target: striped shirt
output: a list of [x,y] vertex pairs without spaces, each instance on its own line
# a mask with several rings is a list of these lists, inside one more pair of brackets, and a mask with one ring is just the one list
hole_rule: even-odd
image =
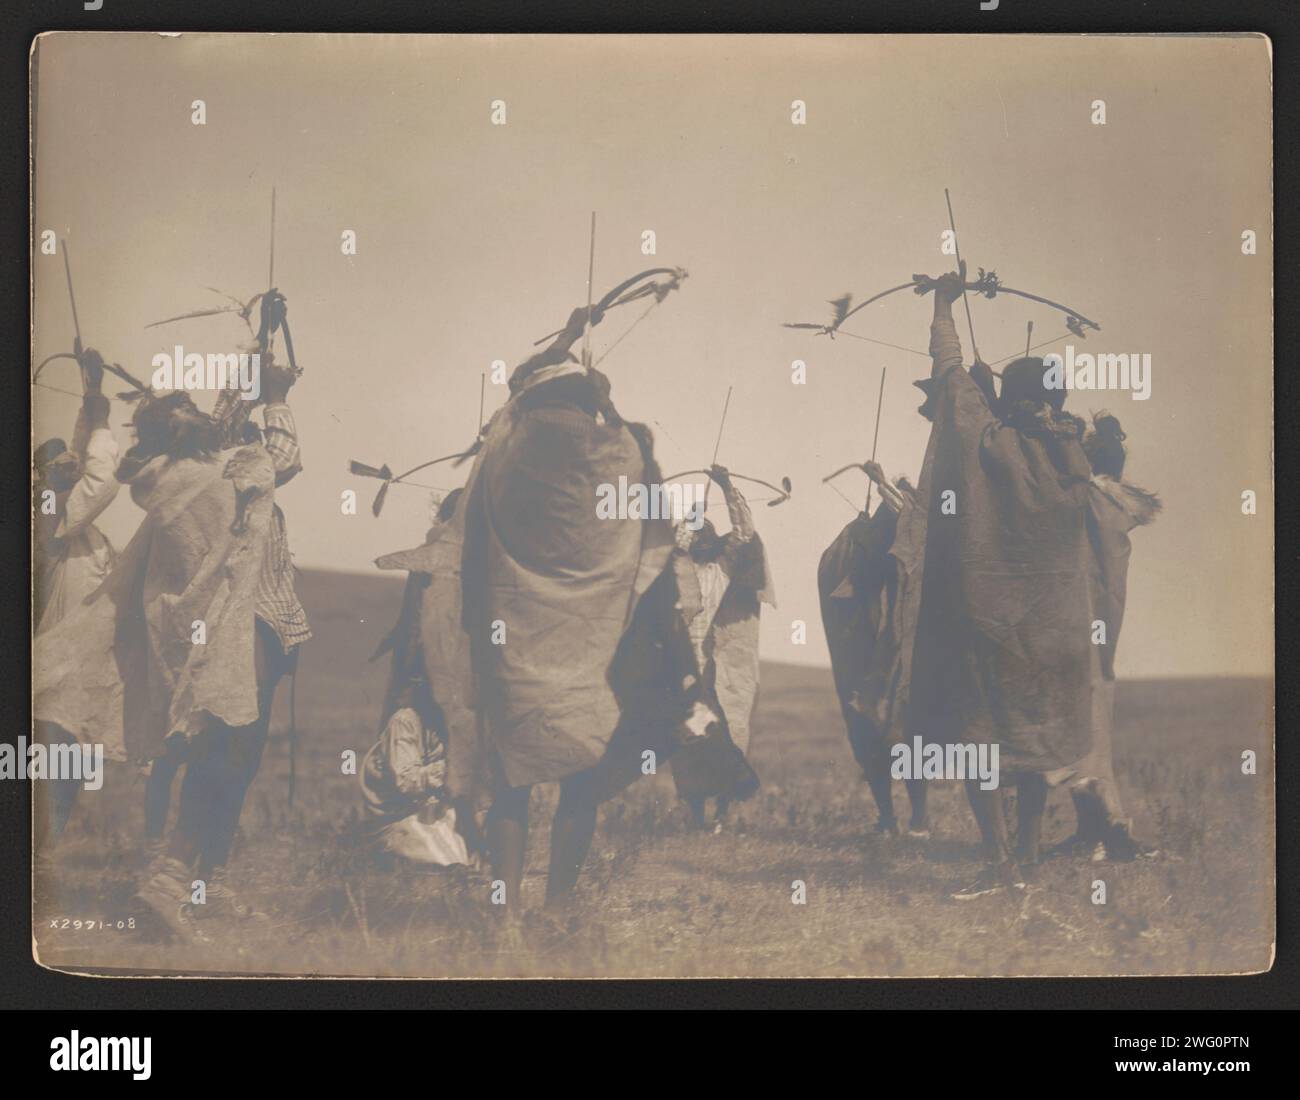
[[[271,527],[256,600],[256,613],[276,634],[286,653],[312,636],[304,609],[296,593],[293,576],[294,570],[283,512],[277,504],[273,506]],[[264,426],[263,445],[271,458],[276,474],[275,483],[278,488],[291,480],[302,469],[301,456],[293,415],[286,402],[263,405]],[[228,432],[227,445],[234,445],[238,440],[229,438],[247,419],[249,409],[240,410],[239,406],[248,406],[235,389],[222,389],[212,414],[219,422],[226,422],[232,430]]]

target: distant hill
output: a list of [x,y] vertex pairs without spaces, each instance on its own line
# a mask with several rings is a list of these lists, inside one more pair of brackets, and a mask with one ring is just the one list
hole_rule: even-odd
[[[300,571],[299,593],[308,611],[315,637],[303,655],[303,690],[354,691],[358,680],[377,707],[387,675],[387,661],[369,663],[369,658],[394,623],[399,612],[405,573],[376,571],[373,575],[310,569]],[[1271,721],[1272,693],[1270,682],[1262,679],[1202,678],[1127,681],[1120,687],[1124,710],[1136,719],[1156,713],[1175,738],[1179,728],[1204,730],[1208,715],[1222,715],[1224,721],[1253,727]],[[759,719],[762,726],[781,722],[781,712],[800,713],[810,706],[831,707],[834,722],[839,720],[829,668],[764,661]]]

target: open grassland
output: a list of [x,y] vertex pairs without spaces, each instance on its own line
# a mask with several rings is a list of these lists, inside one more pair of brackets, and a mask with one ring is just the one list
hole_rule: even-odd
[[[1024,894],[959,903],[947,897],[979,869],[975,828],[958,783],[938,783],[930,796],[933,837],[927,843],[874,835],[875,809],[847,746],[828,670],[766,664],[750,756],[765,786],[719,836],[690,831],[668,774],[646,778],[604,809],[575,910],[561,920],[540,913],[552,789],[535,793],[526,917],[515,925],[489,904],[486,875],[419,873],[380,868],[352,840],[361,805],[355,777],[340,774],[343,750],[365,753],[375,735],[387,665],[366,660],[396,616],[401,584],[385,578],[308,572],[300,585],[317,636],[303,656],[296,698],[301,739],[296,804],[287,808],[287,684],[282,686],[270,746],[246,806],[231,884],[271,916],[266,924],[213,927],[210,945],[170,942],[132,900],[139,860],[143,779],[115,769],[101,791],[83,794],[51,873],[38,881],[34,927],[42,963],[64,969],[106,972],[456,976],[841,976],[1195,974],[1258,971],[1270,966],[1273,935],[1272,691],[1265,681],[1203,680],[1121,683],[1116,730],[1116,770],[1139,833],[1167,853],[1161,860],[1131,864],[1048,861]],[[1069,795],[1052,793],[1044,835],[1049,844],[1073,831]],[[1242,775],[1241,753],[1258,753],[1258,775]],[[1106,882],[1107,904],[1092,904],[1095,879]],[[791,903],[794,881],[806,883],[806,905]]]

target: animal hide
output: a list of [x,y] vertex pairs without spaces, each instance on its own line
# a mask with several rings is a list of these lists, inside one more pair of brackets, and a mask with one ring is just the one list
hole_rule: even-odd
[[866,722],[874,737],[900,741],[905,731],[907,671],[915,629],[919,556],[909,542],[914,505],[907,494],[902,514],[882,505],[870,518],[860,514],[846,526],[819,559],[818,582],[822,614],[836,688],[846,722],[854,732]]
[[[232,726],[248,725],[259,716],[255,661],[255,599],[270,528],[275,476],[272,461],[260,445],[222,452],[209,460],[153,458],[130,481],[132,498],[146,512],[142,524],[102,585],[59,623],[35,639],[33,657],[33,717],[56,724],[86,743],[102,743],[109,759],[143,761],[154,757],[170,734],[194,735],[213,717]],[[194,633],[199,622],[206,637],[199,644]]]
[[919,487],[918,515],[925,522],[922,586],[910,680],[908,725],[929,741],[999,744],[1003,772],[1056,770],[1080,759],[1090,745],[1091,611],[1087,522],[1090,467],[1077,439],[1033,436],[997,421],[980,390],[965,370],[956,366],[937,381],[935,417]]
[[[743,755],[748,751],[751,722],[759,691],[759,639],[761,606],[765,604],[775,607],[775,591],[765,549],[756,534],[742,549],[739,570],[731,580],[716,612],[706,654],[713,662],[712,687],[731,739]],[[699,610],[698,582],[687,558],[679,553],[673,561],[682,613],[687,620]]]
[[1090,576],[1094,619],[1106,623],[1105,641],[1100,645],[1101,675],[1107,680],[1115,679],[1114,662],[1126,601],[1127,577],[1131,545],[1128,532],[1135,527],[1153,522],[1162,505],[1155,495],[1129,483],[1097,475],[1092,481],[1089,497],[1088,531],[1092,553]]
[[[502,784],[517,786],[558,780],[592,767],[602,759],[621,721],[621,707],[611,667],[640,600],[665,567],[674,540],[667,520],[597,519],[597,486],[604,484],[655,482],[660,471],[625,424],[603,421],[571,401],[572,377],[537,383],[513,397],[489,425],[456,513],[424,547],[378,560],[381,568],[410,568],[429,575],[420,588],[420,639],[431,691],[447,731],[449,796],[479,801]],[[562,396],[548,401],[547,389],[562,386]]]

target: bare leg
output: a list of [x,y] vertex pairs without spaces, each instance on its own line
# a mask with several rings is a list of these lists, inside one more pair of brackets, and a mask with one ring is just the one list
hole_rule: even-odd
[[889,757],[884,753],[877,753],[869,769],[863,769],[877,807],[878,815],[877,829],[881,831],[894,831],[897,825],[892,796],[892,783],[889,768]]
[[1018,824],[1017,857],[1022,866],[1032,866],[1038,862],[1041,837],[1042,820],[1047,798],[1047,781],[1041,774],[1029,774],[1021,777],[1017,785],[1017,808]]
[[[979,778],[966,780],[967,797],[984,839],[986,867],[971,885],[951,895],[956,900],[965,901],[1008,890],[1023,889],[1024,882],[1010,850],[1006,817],[1006,797],[1004,789],[982,790]],[[1022,789],[1022,800],[1026,791],[1033,797],[1033,784]]]
[[550,864],[548,877],[546,905],[550,908],[562,907],[570,901],[579,876],[593,839],[597,814],[597,802],[587,775],[576,775],[562,782],[560,800],[552,825],[550,845]]
[[1105,806],[1093,788],[1095,781],[1090,779],[1072,786],[1071,794],[1076,812],[1077,821],[1075,834],[1078,840],[1093,843],[1101,841],[1106,834],[1108,822]]
[[178,817],[167,848],[168,856],[191,868],[197,863],[205,833],[214,819],[217,794],[215,774],[219,771],[227,753],[225,741],[231,730],[223,724],[214,722],[212,726],[200,733],[190,745],[190,757],[180,791]]
[[[42,853],[58,842],[72,812],[82,780],[69,777],[39,779],[32,782],[33,798],[36,806],[35,823],[35,852]],[[74,745],[80,753],[79,744],[74,736],[52,723],[40,722],[37,729],[38,735],[47,748],[58,745]]]
[[896,830],[897,822],[893,806],[889,748],[876,731],[873,724],[862,715],[847,706],[843,708],[851,750],[867,781],[877,807],[878,815],[877,830],[882,831]]
[[505,788],[496,798],[487,815],[486,830],[493,877],[504,882],[506,891],[506,908],[517,910],[524,868],[528,830],[528,815],[531,787]]
[[238,826],[247,791],[258,769],[268,735],[269,713],[264,712],[253,725],[227,730],[223,765],[214,778],[215,796],[213,800],[214,815],[203,837],[198,868],[200,877],[210,878],[215,870],[226,865]]
[[705,797],[689,796],[685,800],[690,810],[692,819],[691,823],[693,828],[702,829],[706,828],[705,811]]
[[145,838],[147,843],[159,841],[164,834],[170,807],[174,779],[183,762],[183,754],[177,747],[169,746],[163,753],[153,760],[145,786],[144,801]]
[[913,831],[922,832],[928,830],[927,808],[926,804],[927,792],[927,782],[923,779],[912,779],[905,782],[911,808],[910,827]]
[[987,863],[995,866],[1010,863],[1011,857],[1005,815],[1004,789],[982,790],[978,779],[968,779],[965,784],[968,800],[981,832]]
[[241,735],[231,743],[232,763],[236,770],[225,803],[223,817],[214,833],[213,844],[207,858],[213,867],[224,867],[237,830],[247,792],[258,772],[268,738],[273,702],[280,680],[296,667],[297,650],[285,651],[273,629],[259,619],[256,623],[255,664],[258,688],[258,721],[241,731]]
[[[202,818],[189,817],[189,828],[198,858],[198,874],[205,879],[211,878],[215,870],[226,865],[238,825],[247,792],[258,771],[268,735],[272,703],[277,684],[292,659],[281,649],[277,635],[259,620],[256,625],[255,664],[258,689],[258,719],[252,724],[237,728],[220,725],[213,732],[217,735],[203,759],[189,765],[182,789],[182,812],[187,789],[200,798]],[[191,787],[190,779],[197,769],[202,791]]]

